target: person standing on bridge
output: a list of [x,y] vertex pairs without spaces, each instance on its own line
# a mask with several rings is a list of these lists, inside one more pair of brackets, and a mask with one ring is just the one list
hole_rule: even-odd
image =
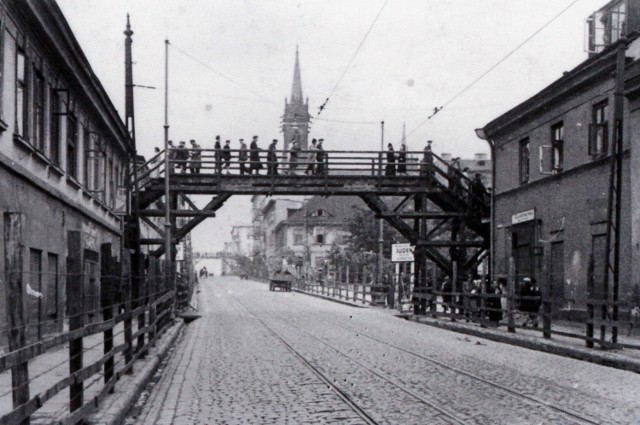
[[406,145],[402,144],[400,149],[397,155],[397,163],[398,161],[397,171],[399,175],[407,175],[406,158],[407,158]]
[[313,175],[315,170],[315,166],[317,149],[316,147],[317,141],[316,139],[313,139],[309,148],[308,158],[308,163],[307,167],[305,171],[305,175]]
[[200,174],[201,162],[201,147],[193,138],[190,141],[191,146],[190,155],[190,172],[193,174]]
[[214,151],[214,157],[216,175],[221,173],[222,165],[221,148],[220,137],[218,134],[215,138]]
[[277,169],[278,165],[277,160],[276,145],[279,139],[273,139],[271,144],[269,145],[267,155],[267,176],[273,176],[278,175]]
[[290,150],[289,175],[296,175],[297,168],[298,162],[298,157],[301,149],[298,142],[295,138],[292,140],[292,144]]
[[249,171],[247,167],[246,168],[246,164],[248,157],[248,153],[247,146],[244,142],[244,138],[239,140],[240,144],[239,156],[238,158],[240,171],[240,175],[249,174]]
[[389,142],[386,156],[387,160],[387,164],[385,170],[385,176],[395,176],[396,174],[396,168],[395,164],[396,158],[396,154],[394,150],[393,145]]
[[232,155],[231,153],[230,144],[230,140],[226,140],[225,143],[222,154],[222,159],[224,163],[224,168],[226,172],[226,174],[229,174],[229,169]]
[[185,145],[186,145],[186,141],[180,141],[178,148],[176,150],[176,160],[178,165],[181,169],[181,174],[185,174],[188,166],[189,152]]
[[259,153],[260,149],[257,144],[258,136],[253,136],[253,139],[250,145],[250,174],[253,174],[254,169],[256,175],[259,175],[259,170],[263,168],[263,166],[260,161],[260,155]]
[[324,139],[320,138],[316,146],[316,169],[315,171],[316,175],[323,175],[326,173],[325,164],[325,160],[326,154],[323,148],[323,143]]
[[433,141],[429,140],[423,151],[423,157],[421,161],[420,168],[420,175],[430,178],[434,177],[434,161],[433,154],[431,146]]

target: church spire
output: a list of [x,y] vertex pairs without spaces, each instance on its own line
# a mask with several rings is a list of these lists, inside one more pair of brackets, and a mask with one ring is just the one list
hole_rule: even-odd
[[292,103],[297,103],[295,102],[303,103],[303,97],[301,79],[300,73],[299,58],[298,46],[296,46],[296,52],[294,72],[292,89],[290,101]]

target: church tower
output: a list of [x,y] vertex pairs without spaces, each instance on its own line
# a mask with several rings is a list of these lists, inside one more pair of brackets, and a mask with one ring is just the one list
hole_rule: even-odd
[[282,131],[284,135],[284,149],[288,150],[293,140],[296,139],[303,150],[308,149],[308,140],[309,126],[311,117],[308,111],[308,99],[303,100],[298,48],[296,46],[296,51],[292,90],[290,100],[285,99],[285,108],[282,123]]

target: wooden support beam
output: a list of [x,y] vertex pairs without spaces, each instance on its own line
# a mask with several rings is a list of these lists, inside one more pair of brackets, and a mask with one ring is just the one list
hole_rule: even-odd
[[142,221],[143,221],[157,233],[160,237],[160,238],[164,238],[164,231],[158,227],[155,223],[148,218],[146,217],[140,217]]
[[431,247],[470,247],[468,248],[475,247],[481,248],[485,246],[485,241],[476,241],[454,240],[456,241],[448,240],[421,240],[416,242],[416,245],[420,246]]
[[[8,328],[9,350],[13,352],[22,348],[26,345],[26,325],[23,296],[25,291],[23,283],[22,228],[23,217],[21,213],[5,212],[3,216],[4,224],[4,251],[6,311]],[[28,360],[11,367],[11,379],[13,403],[14,409],[28,402],[30,398]],[[27,418],[21,421],[20,425],[29,425],[31,419]]]
[[[213,211],[199,210],[195,211],[191,210],[179,210],[171,210],[170,213],[172,216],[179,217],[215,217],[215,212]],[[155,209],[148,209],[140,212],[140,217],[164,217],[165,213],[165,210]]]
[[424,211],[422,212],[403,212],[399,213],[391,212],[378,214],[383,218],[395,217],[403,219],[418,219],[422,218],[429,219],[439,219],[458,218],[466,216],[464,213],[453,212],[435,211]]
[[[68,231],[67,281],[67,307],[69,327],[69,331],[80,329],[84,326],[84,318],[83,261],[82,256],[81,233],[78,231]],[[69,344],[69,373],[74,374],[83,368],[83,339],[81,337],[70,340]],[[84,383],[82,381],[72,383],[69,388],[70,406],[70,413],[82,407],[84,399]]]
[[180,194],[180,197],[190,206],[193,211],[199,211],[199,208],[192,202],[188,196],[184,194]]

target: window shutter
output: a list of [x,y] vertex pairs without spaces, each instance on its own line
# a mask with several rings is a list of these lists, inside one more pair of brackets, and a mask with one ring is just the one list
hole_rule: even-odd
[[548,145],[544,145],[539,147],[539,160],[540,168],[539,166],[540,174],[547,175],[552,174],[553,167],[552,158],[552,146]]

